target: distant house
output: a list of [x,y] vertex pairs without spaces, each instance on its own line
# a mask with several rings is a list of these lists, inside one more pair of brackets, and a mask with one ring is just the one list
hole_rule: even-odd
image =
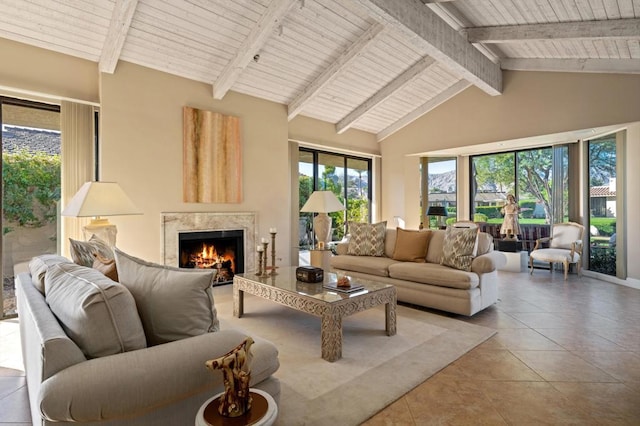
[[611,177],[609,185],[599,186],[592,186],[590,189],[590,209],[592,217],[616,217],[616,179]]

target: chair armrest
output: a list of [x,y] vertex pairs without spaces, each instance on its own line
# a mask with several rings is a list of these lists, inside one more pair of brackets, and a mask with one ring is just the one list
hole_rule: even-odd
[[[43,382],[39,396],[40,410],[45,418],[51,421],[95,422],[104,420],[130,418],[190,397],[209,389],[212,396],[223,389],[222,373],[214,374],[206,369],[205,361],[224,355],[245,339],[245,333],[231,329],[206,334],[143,349],[89,360],[67,368]],[[258,356],[277,356],[277,350],[271,345],[258,338],[252,348],[255,360]],[[252,376],[252,382],[263,373],[256,372]]]
[[582,240],[577,240],[571,243],[571,256],[573,259],[573,254],[577,252],[577,253],[581,255],[582,253],[583,244]]
[[534,247],[533,250],[537,250],[542,243],[550,242],[552,239],[552,237],[545,237],[537,239]]

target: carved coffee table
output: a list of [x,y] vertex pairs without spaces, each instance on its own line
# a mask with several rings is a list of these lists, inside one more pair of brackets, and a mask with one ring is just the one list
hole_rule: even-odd
[[[364,289],[349,293],[343,293],[323,288],[323,283],[304,283],[296,280],[295,267],[278,268],[278,275],[263,277],[256,276],[253,272],[235,275],[233,283],[234,315],[239,318],[244,314],[244,292],[279,303],[297,310],[321,317],[321,338],[322,358],[330,362],[340,359],[342,355],[342,318],[380,305],[385,305],[385,324],[386,334],[391,336],[396,334],[396,288],[391,285],[358,278],[351,278],[351,285],[362,285]],[[325,283],[337,281],[336,274],[325,272]]]

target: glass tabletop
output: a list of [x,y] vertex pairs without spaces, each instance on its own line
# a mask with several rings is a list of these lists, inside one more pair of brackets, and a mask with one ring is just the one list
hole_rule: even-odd
[[277,269],[278,274],[274,276],[260,277],[253,272],[237,274],[237,276],[256,282],[275,287],[282,290],[301,295],[328,302],[343,300],[343,299],[356,297],[373,292],[391,287],[392,285],[360,278],[352,277],[347,273],[343,274],[350,278],[351,288],[348,292],[340,291],[336,289],[326,288],[325,286],[335,286],[338,276],[336,273],[324,271],[324,282],[312,283],[308,283],[296,280],[296,267],[282,267]]

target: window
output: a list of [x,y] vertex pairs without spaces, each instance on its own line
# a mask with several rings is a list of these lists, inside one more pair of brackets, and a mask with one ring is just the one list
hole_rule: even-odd
[[588,142],[589,205],[589,247],[588,270],[613,276],[617,276],[617,259],[618,255],[617,232],[618,217],[617,210],[617,175],[616,171],[617,157],[616,135],[615,134],[589,141]]
[[[436,227],[442,223],[441,218],[434,216],[427,216],[428,211],[430,206],[445,206],[449,216],[456,216],[457,202],[457,181],[456,177],[457,171],[456,158],[423,158],[421,162],[422,190],[422,194],[426,194],[427,203],[421,203],[421,213],[420,211],[421,222],[425,227],[430,228]],[[426,199],[423,195],[421,198]]]
[[[333,192],[341,202],[345,202],[346,210],[338,212],[330,213],[333,221],[332,240],[337,241],[341,240],[345,234],[346,221],[371,222],[371,200],[372,196],[371,173],[372,164],[370,159],[315,150],[308,148],[299,148],[299,209],[303,206],[312,192],[316,190],[328,190]],[[313,247],[313,241],[311,226],[313,213],[300,213],[299,242],[301,249]]]
[[1,248],[3,285],[0,291],[0,318],[16,315],[14,279],[14,268],[17,264],[26,263],[33,257],[41,254],[57,252],[57,233],[58,227],[57,206],[60,196],[61,162],[60,151],[61,146],[60,131],[59,106],[0,97],[0,115],[2,151],[2,227]]

